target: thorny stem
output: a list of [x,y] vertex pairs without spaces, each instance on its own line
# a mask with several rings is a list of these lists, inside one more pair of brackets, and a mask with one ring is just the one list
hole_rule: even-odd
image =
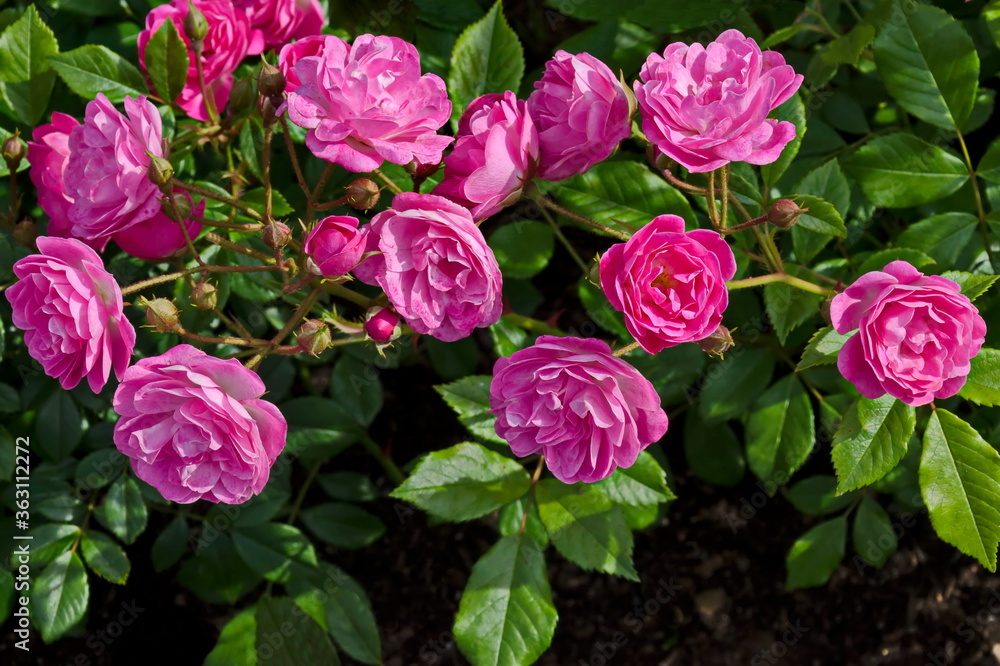
[[179,278],[199,272],[243,273],[282,270],[277,266],[237,266],[203,265],[147,279],[122,288],[122,296],[135,293],[149,287],[174,281]]
[[961,130],[956,129],[957,135],[964,159],[968,168],[977,211],[980,230],[990,263],[994,270],[1000,269],[1000,263],[998,263],[991,246],[991,242],[985,209],[978,183],[977,174],[973,165]]
[[292,525],[296,520],[304,502],[306,494],[317,476],[323,461],[321,460],[313,464],[310,469],[306,478],[303,482],[290,509],[287,524]]
[[404,191],[398,186],[399,185],[379,169],[376,169],[371,172],[374,175],[384,183],[389,190],[395,194],[399,194]]
[[213,125],[219,125],[219,116],[214,97],[206,84],[203,68],[202,57],[202,44],[195,43],[193,46],[195,57],[196,68],[199,85],[210,119]]
[[629,344],[614,351],[613,355],[617,357],[621,357],[640,347],[640,343],[636,341]]
[[570,255],[576,264],[580,267],[584,274],[589,273],[589,268],[563,233],[554,219],[544,207],[540,207],[539,209],[553,230],[554,234]]
[[768,219],[766,215],[764,215],[747,221],[733,227],[718,229],[721,234],[730,234],[739,231],[744,230],[767,223]]
[[272,198],[273,196],[271,178],[271,149],[273,133],[273,126],[264,127],[263,147],[262,152],[262,178],[265,195],[265,210],[264,217],[266,221],[270,222],[273,218],[273,203]]
[[224,203],[245,213],[250,217],[257,220],[263,221],[262,216],[254,209],[231,197],[221,195],[214,191],[181,181],[175,178],[171,181],[173,185],[194,194],[197,194],[206,198]]
[[274,257],[245,246],[241,245],[212,232],[208,232],[204,238],[211,243],[230,250],[259,260],[265,263],[278,266]]
[[[539,456],[538,462],[531,478],[530,486],[529,490],[534,490],[538,483],[544,467],[544,455]],[[523,534],[526,528],[526,525],[532,502],[534,498],[534,492],[529,493],[525,504],[525,508],[518,533]]]
[[834,295],[836,293],[833,289],[828,289],[786,273],[781,272],[767,275],[727,282],[727,289],[733,290],[774,283],[783,283],[788,285],[808,292],[827,297]]
[[661,172],[666,180],[679,189],[681,189],[697,195],[705,195],[707,191],[706,189],[688,183],[676,177],[668,170],[664,170]]
[[172,197],[168,196],[163,200],[166,202],[170,212],[170,216],[180,227],[182,231],[186,246],[189,251],[200,266],[205,266],[205,264],[193,243],[184,220],[180,214]]
[[366,308],[371,305],[371,299],[339,284],[328,282],[321,282],[317,288],[324,292],[344,299],[354,303],[362,307]]
[[727,163],[722,169],[721,190],[721,202],[720,227],[724,229],[728,224],[728,211],[729,189],[729,182],[731,174],[731,165]]
[[310,191],[306,183],[301,166],[299,162],[294,143],[289,128],[287,116],[283,114],[280,119],[287,148],[297,181],[304,194],[308,197],[310,196]]
[[262,349],[256,354],[246,363],[246,367],[253,371],[269,352],[279,347],[281,342],[285,339],[300,322],[304,315],[309,312],[321,293],[320,289],[313,289],[303,300],[284,326],[271,340],[268,347]]
[[706,196],[706,200],[709,218],[713,226],[717,229],[720,227],[716,206],[715,183],[715,171],[713,171],[708,173],[708,184]]
[[620,231],[606,225],[597,222],[568,210],[543,195],[534,196],[535,201],[552,211],[586,226],[596,229],[621,240],[626,241],[631,237],[630,234]]

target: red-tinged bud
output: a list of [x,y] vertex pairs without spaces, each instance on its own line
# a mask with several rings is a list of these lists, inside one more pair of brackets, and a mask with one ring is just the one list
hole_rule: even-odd
[[30,220],[23,220],[15,225],[12,232],[15,241],[23,246],[31,248],[35,248],[35,241],[39,235],[36,225]]
[[26,145],[20,138],[18,132],[4,140],[2,147],[2,156],[11,173],[16,172],[20,165],[26,154]]
[[795,225],[800,215],[809,210],[801,208],[793,201],[788,199],[782,199],[775,202],[767,212],[767,221],[780,228],[786,229]]
[[727,327],[720,325],[716,331],[708,337],[701,340],[697,343],[702,350],[711,355],[722,357],[724,353],[734,346],[734,342],[731,333]]
[[266,62],[264,62],[258,75],[258,89],[261,95],[268,97],[279,97],[284,93],[286,86],[286,78],[282,72],[276,67]]
[[328,348],[332,341],[331,333],[329,328],[324,322],[314,319],[309,319],[300,327],[296,334],[296,337],[299,348],[304,352],[312,355],[317,356]]
[[393,341],[401,335],[400,316],[388,308],[377,306],[370,309],[366,314],[364,328],[370,339],[378,344],[385,344]]
[[378,184],[367,178],[358,178],[347,187],[347,200],[350,206],[358,210],[368,210],[374,207],[378,203],[380,196],[380,190]]
[[143,298],[139,298],[138,305],[146,307],[146,316],[148,324],[157,332],[162,333],[167,333],[176,331],[178,327],[179,312],[173,302],[164,298],[158,298],[150,301]]
[[217,307],[218,301],[218,295],[217,288],[210,283],[204,282],[200,282],[192,289],[191,298],[192,303],[199,309],[204,310],[213,310]]
[[163,205],[163,210],[172,220],[174,216],[173,210],[181,221],[190,219],[192,212],[192,200],[189,193],[181,191],[170,193],[168,200],[164,200]]
[[288,244],[292,236],[290,228],[282,222],[272,222],[264,227],[262,234],[262,241],[269,247],[276,250],[283,248]]

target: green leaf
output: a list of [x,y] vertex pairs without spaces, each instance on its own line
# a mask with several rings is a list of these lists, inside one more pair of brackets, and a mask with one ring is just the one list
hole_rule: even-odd
[[75,474],[77,487],[82,489],[91,490],[102,488],[108,485],[123,472],[129,460],[116,449],[112,447],[88,454],[78,465]]
[[111,539],[103,533],[91,529],[85,532],[80,544],[84,560],[89,568],[103,578],[113,583],[121,585],[125,584],[128,578],[130,570],[130,563],[124,551]]
[[12,110],[14,119],[29,125],[37,125],[48,106],[55,79],[48,57],[59,52],[58,42],[50,28],[43,22],[34,5],[30,5],[19,19],[5,29],[0,37],[0,102],[4,102]]
[[578,281],[577,294],[584,309],[592,321],[605,330],[613,334],[623,341],[629,341],[633,338],[625,326],[623,314],[613,308],[601,288],[589,280],[589,275],[582,275]]
[[941,538],[977,560],[992,572],[996,571],[998,542],[1000,542],[1000,454],[964,421],[943,409],[932,411],[924,436],[924,446],[920,464],[919,477],[922,497],[928,509],[932,525]]
[[189,529],[186,519],[177,515],[157,537],[152,546],[151,557],[155,571],[161,572],[177,563],[188,550],[188,539]]
[[832,205],[835,210],[843,214],[849,210],[851,196],[850,186],[837,160],[831,158],[804,176],[795,187],[795,191],[803,193],[808,196],[819,197]]
[[676,497],[667,485],[665,472],[653,456],[647,452],[642,451],[633,466],[626,468],[619,468],[610,476],[593,484],[598,488],[610,499],[617,504],[628,506],[655,505],[675,499]]
[[455,639],[461,651],[474,666],[517,666],[534,663],[550,645],[557,621],[557,612],[552,602],[543,553],[534,540],[519,534],[501,538],[474,566],[462,596],[454,627]]
[[971,361],[971,370],[964,385],[958,394],[962,397],[982,406],[993,406],[1000,405],[1000,350],[984,348]]
[[955,264],[976,231],[977,220],[974,215],[958,212],[949,212],[930,217],[907,227],[895,242],[898,246],[916,249],[929,256],[940,266],[951,266]]
[[830,65],[848,64],[856,66],[865,48],[872,43],[876,32],[873,26],[865,24],[859,24],[848,33],[830,42],[826,50],[822,52],[821,57]]
[[182,91],[186,83],[190,61],[187,47],[172,21],[164,21],[150,38],[144,55],[146,71],[152,84],[152,88],[163,100],[172,105]]
[[504,225],[491,234],[488,240],[489,245],[493,250],[504,278],[532,278],[547,266],[554,252],[554,234],[550,226],[536,221],[526,220]]
[[331,395],[354,417],[358,424],[366,428],[371,425],[382,408],[384,398],[382,386],[374,367],[352,356],[345,356],[336,363],[331,376]]
[[848,507],[854,499],[853,494],[836,495],[837,481],[834,476],[819,475],[806,478],[794,484],[787,492],[786,496],[796,509],[808,515],[819,516],[834,513]]
[[391,493],[392,497],[410,502],[441,519],[458,522],[469,520],[483,516],[524,495],[530,487],[530,477],[519,463],[474,443],[463,443],[447,449],[431,453],[423,458],[406,481]]
[[909,440],[915,430],[915,409],[891,396],[886,395],[873,400],[861,397],[847,410],[833,438],[831,455],[838,480],[838,493],[843,493],[869,485],[879,480],[897,465],[906,453]]
[[134,478],[130,476],[122,476],[110,487],[104,502],[95,510],[95,518],[126,544],[131,544],[146,528],[148,515],[145,503],[141,495],[139,487]]
[[846,237],[847,233],[845,224],[840,214],[831,203],[815,196],[803,195],[795,195],[791,197],[804,209],[808,209],[808,212],[802,214],[795,225],[820,234],[841,237]]
[[744,476],[746,465],[742,444],[729,425],[722,423],[711,423],[703,421],[697,412],[688,412],[685,422],[684,439],[684,446],[687,462],[695,475],[714,485],[733,486],[740,482]]
[[301,457],[316,458],[326,458],[336,455],[358,440],[360,432],[356,419],[338,401],[311,396],[290,400],[281,404],[281,410],[290,425],[285,451]]
[[[29,533],[32,537],[30,547],[32,566],[40,567],[52,561],[70,549],[80,533],[80,528],[75,525],[52,523],[48,523],[31,529]],[[16,569],[20,563],[16,561],[15,553],[11,558],[10,564],[12,569]]]
[[235,548],[233,540],[228,533],[220,533],[213,528],[213,531],[203,530],[195,556],[184,561],[177,574],[178,581],[193,592],[200,598],[210,603],[232,605],[256,587],[261,580],[261,576],[248,567]]
[[921,251],[905,247],[897,247],[878,251],[867,257],[862,263],[858,270],[858,274],[864,274],[873,271],[881,271],[891,262],[899,260],[905,261],[919,268],[933,264],[934,259]]
[[787,573],[785,586],[788,591],[825,585],[842,560],[845,552],[846,542],[847,522],[845,517],[841,516],[817,525],[798,538],[788,553],[786,560]]
[[994,275],[978,275],[965,272],[955,271],[947,271],[940,276],[954,281],[959,284],[962,293],[973,301],[987,291],[996,281],[1000,276]]
[[258,663],[256,647],[257,626],[256,615],[256,608],[252,606],[241,611],[226,623],[221,632],[218,641],[204,661],[203,666],[230,666],[237,664],[244,666],[256,666]]
[[911,134],[897,133],[874,138],[841,163],[847,174],[857,180],[867,198],[877,206],[892,208],[917,206],[943,198],[953,193],[963,186],[968,179],[968,171],[961,159],[940,147],[929,143]]
[[498,0],[484,17],[464,30],[455,43],[447,85],[453,105],[452,117],[454,125],[462,113],[473,100],[484,94],[519,90],[525,67],[523,49],[517,35],[509,26],[502,12],[502,2]]
[[795,137],[785,146],[775,162],[761,166],[760,170],[765,183],[772,184],[776,183],[786,171],[798,153],[806,130],[806,114],[805,107],[797,92],[777,108],[771,116],[781,121],[792,122],[796,129]]
[[802,354],[802,358],[796,367],[797,372],[820,365],[836,363],[840,350],[853,333],[843,335],[839,334],[831,327],[824,327],[816,332],[810,339]]
[[82,436],[81,419],[78,409],[67,392],[56,389],[39,408],[35,423],[35,437],[32,441],[36,451],[49,461],[57,463],[67,459],[78,444]]
[[946,129],[960,128],[972,112],[978,86],[979,60],[974,43],[959,21],[942,9],[920,4],[910,7],[897,6],[892,20],[886,23],[875,40],[873,47],[875,61],[888,92],[908,112],[925,121]]
[[613,574],[632,580],[638,580],[632,561],[632,536],[620,509],[595,487],[584,484],[570,486],[554,479],[546,479],[536,486],[535,492],[541,519],[549,533],[552,543],[564,557],[584,568]]
[[508,356],[528,346],[531,342],[528,333],[502,316],[498,322],[488,327],[491,340],[498,356]]
[[864,561],[879,569],[883,566],[888,559],[896,550],[898,541],[893,529],[889,515],[877,501],[866,495],[862,499],[858,506],[853,525],[852,540],[854,549]]
[[74,552],[65,552],[44,569],[33,586],[31,594],[31,608],[33,612],[34,624],[39,630],[43,641],[50,644],[63,635],[84,618],[89,600],[89,588],[85,569],[78,554]]
[[814,418],[812,406],[809,397],[796,375],[789,375],[774,384],[755,403],[746,423],[747,459],[750,468],[759,479],[777,484],[784,483],[807,459],[815,444]]
[[766,350],[746,348],[739,354],[732,352],[724,359],[717,361],[705,374],[699,398],[699,414],[707,421],[727,420],[743,415],[754,401],[769,386],[774,370],[775,362],[774,355]]
[[489,400],[491,376],[472,375],[448,384],[435,385],[435,390],[443,397],[445,401],[457,414],[460,422],[474,435],[488,441],[503,444],[507,443],[496,434],[494,427],[496,417],[491,413]]
[[342,471],[319,475],[317,480],[324,491],[333,499],[358,502],[375,500],[380,496],[380,492],[368,476],[357,472]]
[[336,547],[352,549],[362,548],[372,544],[384,534],[386,529],[381,520],[363,509],[349,503],[323,503],[304,510],[301,515],[303,522],[307,528],[321,540]]
[[520,533],[526,510],[528,515],[524,530],[530,537],[536,541],[539,547],[545,547],[549,541],[548,534],[541,520],[536,503],[530,498],[526,496],[518,499],[502,508],[498,517],[498,530],[502,536],[511,536]]
[[0,567],[0,623],[5,623],[11,612],[15,597],[15,583],[13,575],[5,568]]
[[[768,284],[764,288],[764,303],[768,318],[772,324],[780,342],[784,345],[789,334],[799,326],[817,315],[824,298],[780,282]],[[791,275],[796,275],[799,271],[790,266],[786,268]]]
[[[265,596],[256,604],[256,654],[260,665],[288,666],[302,664],[321,664],[329,666],[340,666],[339,657],[327,633],[306,613],[301,611],[291,598]],[[288,627],[293,627],[294,633],[289,635]]]
[[88,44],[68,52],[48,57],[52,66],[67,85],[73,92],[87,100],[94,99],[98,93],[104,93],[112,104],[120,104],[127,95],[135,97],[146,94],[146,84],[140,72],[130,62],[103,46]]
[[616,229],[626,231],[643,226],[660,214],[676,214],[690,223],[696,218],[685,196],[641,163],[621,160],[600,163],[585,173],[558,184],[553,193],[561,204],[571,211]]
[[245,563],[254,571],[268,580],[285,584],[292,576],[307,577],[313,575],[318,562],[312,543],[301,531],[291,525],[275,523],[266,523],[257,525],[237,527],[232,533],[232,539],[238,553]]
[[[993,141],[989,146],[981,159],[977,168],[977,174],[986,180],[992,183],[1000,183],[1000,138]],[[997,16],[1000,17],[1000,11]]]
[[261,160],[264,141],[264,133],[262,124],[256,117],[250,117],[244,123],[239,135],[239,146],[244,162],[253,174],[262,179],[263,170]]

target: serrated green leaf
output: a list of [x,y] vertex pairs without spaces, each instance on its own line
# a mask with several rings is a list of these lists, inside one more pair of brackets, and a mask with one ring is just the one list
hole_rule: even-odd
[[791,122],[796,128],[795,136],[782,150],[777,160],[771,163],[760,167],[761,174],[766,184],[775,184],[786,171],[798,153],[804,136],[807,130],[806,125],[806,114],[805,107],[797,92],[777,108],[771,116],[777,120]]
[[145,530],[148,517],[148,512],[137,483],[132,476],[123,476],[113,483],[108,492],[104,502],[95,510],[95,516],[98,521],[125,543],[130,545]]
[[[292,599],[285,597],[273,597],[265,596],[256,604],[256,640],[258,665],[288,666],[298,664],[321,664],[329,666],[340,666],[340,660],[329,636],[308,614],[301,611]],[[289,625],[294,628],[293,638],[287,634]]]
[[252,606],[241,611],[226,623],[221,632],[218,641],[212,650],[207,656],[202,666],[232,666],[237,663],[243,666],[257,666],[258,662],[256,647],[257,625],[256,616],[256,607]]
[[161,572],[177,563],[188,549],[188,537],[189,529],[186,519],[177,515],[157,537],[152,546],[151,557],[154,568],[157,572]]
[[813,449],[815,438],[813,409],[809,397],[796,375],[789,375],[777,382],[756,401],[748,417],[746,431],[747,448],[746,452],[749,468],[764,482],[783,483],[803,464]]
[[647,452],[642,451],[633,466],[626,468],[619,468],[610,476],[593,484],[615,503],[626,506],[655,505],[677,498],[667,485],[665,472],[653,456]]
[[49,461],[58,463],[66,459],[78,445],[82,436],[81,419],[78,409],[69,394],[64,391],[58,390],[51,393],[39,409],[35,423],[35,438],[32,443],[36,451]]
[[336,547],[352,549],[363,548],[377,541],[385,532],[385,526],[379,518],[353,504],[332,502],[315,505],[303,511],[301,517],[306,527],[321,540]]
[[964,421],[943,409],[933,410],[924,435],[924,448],[920,463],[919,478],[922,497],[928,509],[932,525],[940,537],[964,553],[973,557],[991,571],[996,571],[997,547],[1000,540],[1000,454]]
[[88,44],[68,52],[50,56],[49,60],[60,77],[74,93],[88,100],[94,99],[98,93],[104,93],[112,104],[120,104],[127,95],[134,97],[146,94],[146,84],[140,72],[130,62],[103,46]]
[[241,558],[256,573],[271,581],[285,583],[293,576],[308,578],[315,573],[315,569],[318,563],[313,545],[303,533],[293,526],[279,523],[266,523],[258,525],[237,527],[232,533],[232,540]]
[[842,516],[818,524],[796,540],[789,552],[786,559],[787,572],[785,585],[787,590],[792,590],[825,585],[842,560],[845,552],[847,525],[846,519]]
[[381,643],[378,626],[368,597],[361,585],[345,572],[332,564],[324,562],[319,566],[323,579],[323,585],[311,587],[305,595],[312,596],[321,602],[322,616],[334,641],[351,657],[363,663],[375,665],[381,664]]
[[864,496],[857,509],[854,519],[852,534],[852,541],[854,549],[864,561],[879,569],[883,566],[888,559],[896,550],[898,541],[888,514],[877,501],[869,496]]
[[959,393],[960,396],[979,405],[988,406],[1000,405],[1000,350],[984,348],[971,361],[971,369],[966,381]]
[[357,472],[341,471],[320,475],[317,480],[324,491],[333,499],[356,502],[371,501],[377,499],[381,494],[369,477]]
[[362,426],[367,427],[371,425],[382,408],[384,398],[382,385],[375,368],[354,357],[346,356],[338,361],[332,372],[330,389],[332,397],[338,401],[355,419]]
[[530,487],[530,477],[520,464],[474,443],[463,443],[442,451],[433,452],[423,458],[406,481],[391,493],[392,497],[410,502],[438,517],[456,522],[469,520],[483,516],[524,495]]
[[[41,567],[57,558],[68,550],[76,540],[80,532],[80,528],[75,525],[52,523],[48,523],[30,529],[29,534],[32,538],[30,544],[31,564],[37,567]],[[20,564],[16,552],[11,555],[10,567],[15,570]]]
[[837,160],[830,159],[806,174],[793,189],[808,196],[818,197],[831,204],[841,217],[848,211],[850,204],[850,186]]
[[435,389],[456,413],[460,421],[472,434],[485,440],[503,444],[507,443],[496,434],[494,427],[496,417],[490,412],[489,393],[492,376],[472,375],[448,384],[436,385]]
[[897,4],[893,19],[885,25],[875,40],[873,48],[876,63],[887,91],[910,113],[927,122],[946,129],[959,128],[968,118],[975,102],[979,73],[979,58],[973,41],[960,22],[942,9],[920,4],[904,8]]
[[262,179],[262,155],[264,140],[264,131],[261,123],[257,118],[251,117],[244,122],[239,135],[239,148],[245,164],[257,178]]
[[581,303],[590,319],[603,329],[615,335],[622,341],[631,341],[632,337],[624,324],[624,315],[611,306],[601,288],[591,282],[588,276],[584,275],[578,281],[577,293]]
[[787,491],[786,496],[796,509],[808,515],[819,516],[837,512],[848,507],[855,498],[852,493],[836,495],[837,481],[834,476],[819,475],[806,478],[796,483]]
[[940,147],[929,143],[911,134],[897,133],[875,138],[867,143],[849,158],[841,161],[845,172],[857,180],[867,198],[878,206],[893,208],[917,206],[943,198],[957,191],[968,179],[968,171],[961,159]]
[[484,17],[467,28],[457,39],[452,55],[447,87],[453,104],[452,119],[455,124],[461,114],[473,100],[484,94],[518,90],[523,76],[525,67],[523,49],[516,33],[511,29],[502,12],[502,3],[498,0]]
[[831,455],[838,480],[838,492],[843,493],[869,485],[879,480],[895,467],[906,453],[909,440],[915,429],[915,409],[888,395],[873,400],[861,397],[846,412],[833,438]]
[[558,617],[552,601],[543,552],[534,540],[521,535],[502,537],[474,566],[462,595],[454,627],[454,635],[459,648],[474,666],[517,666],[534,663],[550,645]]
[[554,546],[563,556],[584,568],[613,574],[632,580],[638,580],[632,561],[633,538],[619,507],[596,488],[583,484],[571,486],[554,479],[546,479],[536,486],[535,492],[540,516]]
[[725,420],[743,415],[753,402],[769,385],[774,371],[775,361],[773,353],[761,349],[743,348],[742,353],[731,352],[723,359],[718,361],[705,373],[699,398],[699,414],[707,421]]
[[550,226],[533,220],[527,220],[504,225],[491,234],[488,240],[489,247],[493,250],[504,278],[532,278],[547,266],[554,252],[554,234]]
[[947,271],[940,276],[954,281],[959,284],[962,293],[973,301],[990,289],[1000,276],[994,275],[978,275],[965,272],[955,271]]
[[803,353],[802,358],[796,367],[797,372],[820,365],[836,363],[840,350],[853,333],[843,335],[839,334],[831,327],[824,327],[816,332],[810,339]]
[[244,563],[229,534],[203,530],[195,556],[184,561],[178,571],[177,578],[180,583],[206,602],[232,605],[258,585],[262,578]]
[[84,560],[89,568],[103,578],[113,583],[121,585],[126,584],[130,571],[130,563],[124,551],[112,539],[100,532],[91,529],[84,533],[80,545]]
[[841,237],[847,237],[846,227],[841,215],[831,203],[818,197],[807,195],[796,195],[792,197],[802,209],[809,209],[799,217],[796,225],[814,232],[826,235]]
[[859,24],[846,34],[835,39],[829,43],[826,50],[822,52],[822,58],[831,65],[848,64],[856,66],[864,50],[875,38],[875,27],[865,24]]
[[287,420],[289,428],[285,451],[301,457],[318,458],[326,458],[338,454],[359,439],[360,429],[354,416],[349,413],[337,401],[313,396],[292,399],[282,403],[281,410]]
[[153,89],[163,100],[172,105],[182,91],[187,81],[190,59],[187,47],[173,22],[168,20],[163,22],[150,38],[144,54],[146,72],[150,79]]
[[489,326],[488,328],[494,349],[499,356],[507,357],[529,345],[531,340],[527,332],[502,316],[498,322]]
[[733,486],[741,481],[745,473],[746,463],[741,442],[736,436],[730,426],[724,423],[710,423],[703,421],[697,412],[690,412],[686,415],[684,434],[684,446],[686,459],[693,473],[708,482],[716,485]]
[[78,554],[74,552],[65,552],[44,569],[34,583],[31,594],[31,606],[35,625],[46,643],[51,643],[63,635],[84,617],[89,600],[89,587],[84,566]]
[[[498,517],[498,530],[502,536],[509,536],[516,535],[521,532],[523,522],[525,532],[541,547],[546,546],[549,542],[548,534],[539,515],[537,505],[532,498],[525,496],[514,501],[502,508]],[[525,514],[526,510],[528,515],[525,523]]]
[[48,59],[59,52],[58,42],[51,29],[44,23],[34,5],[30,5],[19,19],[7,27],[0,36],[0,99],[13,113],[13,118],[28,125],[37,125],[47,108],[56,76]]
[[907,227],[895,242],[898,246],[918,250],[930,257],[940,266],[951,266],[955,264],[976,231],[977,221],[975,216],[967,213],[949,212],[930,217]]
[[[780,282],[767,284],[764,288],[764,302],[767,315],[781,343],[784,344],[789,334],[799,326],[817,315],[824,298]],[[789,266],[787,270],[793,275],[797,272],[793,267]]]
[[891,262],[899,260],[905,261],[918,268],[934,264],[934,259],[921,251],[906,247],[897,247],[878,251],[867,257],[858,269],[858,274],[862,275],[872,271],[881,271]]
[[[1000,183],[1000,138],[992,141],[981,159],[977,168],[977,174],[986,180],[992,183]],[[1000,11],[998,11],[998,18],[1000,18]]]

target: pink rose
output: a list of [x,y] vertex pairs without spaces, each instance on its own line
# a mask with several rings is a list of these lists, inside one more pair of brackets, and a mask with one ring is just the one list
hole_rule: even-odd
[[147,178],[151,155],[163,157],[161,118],[155,107],[144,97],[124,99],[126,115],[121,114],[100,92],[97,99],[88,103],[85,122],[73,129],[69,141],[70,154],[64,170],[66,196],[73,201],[68,213],[72,227],[69,234],[102,245],[114,234],[152,218],[161,210],[160,189]]
[[[235,7],[232,0],[194,0],[195,7],[204,14],[209,30],[203,41],[201,60],[206,87],[213,94],[216,108],[221,111],[227,103],[233,82],[233,73],[241,62],[248,56],[260,54],[264,49],[264,37],[260,30],[252,29],[247,13]],[[189,65],[186,84],[177,101],[178,105],[191,117],[205,122],[209,117],[197,72],[197,57],[191,47],[183,25],[188,12],[188,0],[174,0],[169,3],[154,8],[147,16],[145,29],[138,36],[138,47],[140,63],[145,71],[145,53],[149,40],[164,22],[169,20],[174,23],[183,41],[188,45]]]
[[524,185],[534,176],[539,161],[539,138],[525,102],[517,100],[513,92],[487,95],[473,101],[460,120],[460,131],[453,151],[445,160],[444,180],[435,188],[434,193],[448,198],[470,209],[476,222],[485,219],[519,200]]
[[357,265],[365,251],[365,237],[358,229],[359,219],[348,216],[329,216],[317,223],[305,238],[303,249],[313,263],[313,272],[331,278],[340,277],[347,274]]
[[[112,238],[125,252],[137,258],[147,261],[156,261],[169,257],[185,247],[186,240],[179,224],[172,219],[162,210],[147,221],[141,222],[115,234]],[[189,236],[193,241],[202,230],[202,225],[191,218],[184,222]],[[203,217],[207,201],[203,199],[193,209],[193,214],[198,217]],[[192,197],[185,192],[184,194],[190,202]]]
[[236,6],[244,10],[250,18],[251,29],[262,31],[267,49],[283,46],[292,40],[320,34],[326,21],[322,5],[316,0],[235,0]]
[[587,53],[575,55],[559,50],[546,65],[542,79],[535,83],[536,90],[528,97],[527,106],[538,132],[541,157],[538,178],[551,181],[560,181],[584,172],[611,155],[621,141],[631,134],[631,114],[627,94],[612,72],[604,63]]
[[490,407],[497,418],[495,432],[508,442],[513,453],[519,457],[542,454],[548,467],[557,478],[566,483],[592,483],[608,477],[619,467],[627,468],[634,464],[640,452],[665,434],[669,419],[660,406],[660,399],[651,383],[627,362],[614,356],[610,347],[603,340],[566,337],[540,336],[534,345],[496,362],[490,390]]
[[709,172],[735,160],[760,165],[775,162],[784,147],[795,135],[795,126],[790,122],[767,119],[768,114],[792,96],[802,83],[803,77],[796,74],[779,53],[768,51],[762,53],[754,40],[746,38],[738,30],[727,30],[706,47],[696,43],[690,46],[679,42],[668,45],[662,57],[651,53],[641,71],[641,80],[633,85],[642,116],[642,128],[649,140],[662,152],[693,172]]
[[95,251],[78,240],[41,236],[36,241],[40,254],[30,255],[14,263],[13,270],[19,280],[4,291],[13,308],[13,324],[24,332],[24,339],[30,356],[40,362],[46,374],[57,379],[64,389],[73,389],[85,376],[92,391],[99,393],[106,383],[112,370],[120,380],[129,364],[135,342],[135,330],[123,314],[123,297],[119,287]]
[[881,271],[870,271],[832,300],[830,313],[833,326],[840,335],[859,329],[844,345],[838,356],[838,366],[842,375],[867,398],[877,398],[887,393],[910,405],[918,406],[957,394],[964,384],[970,369],[970,360],[978,354],[984,342],[986,326],[977,309],[961,291],[957,283],[944,277],[926,276],[905,261],[893,261]]
[[216,503],[239,504],[260,493],[268,481],[270,468],[285,445],[288,424],[276,406],[258,398],[267,390],[258,375],[242,366],[237,359],[219,360],[185,343],[159,356],[142,359],[128,369],[114,396],[113,408],[121,417],[114,427],[114,442],[119,451],[130,458],[135,474],[158,490],[168,500],[184,504],[203,499]]
[[440,163],[442,152],[452,139],[436,133],[450,118],[451,106],[443,81],[434,74],[421,75],[419,56],[414,46],[396,37],[360,35],[351,46],[338,38],[327,38],[321,43],[312,41],[307,48],[322,53],[300,57],[293,67],[300,85],[287,95],[287,111],[292,122],[307,129],[306,146],[318,157],[358,173],[369,172],[381,166],[384,161],[404,165],[414,161],[427,164]]
[[717,232],[702,229],[686,232],[683,219],[674,215],[662,215],[655,218],[627,241],[613,246],[602,256],[600,263],[601,285],[611,305],[625,314],[626,327],[644,349],[651,354],[687,342],[703,340],[717,330],[728,303],[727,281],[734,276],[736,269],[735,257],[729,246]]
[[285,45],[280,51],[278,61],[278,67],[286,79],[285,93],[294,92],[301,84],[294,66],[305,57],[318,57],[322,59],[327,49],[335,50],[342,41],[338,37],[326,35],[317,35],[301,39],[291,44]]
[[488,326],[498,321],[502,308],[502,278],[494,255],[467,210],[441,197],[427,194],[403,193],[395,196],[392,209],[376,214],[368,228],[366,252],[379,252],[355,267],[354,275],[364,283],[380,285],[394,308],[416,332],[431,335],[443,341],[454,341],[468,336],[475,328]]
[[385,344],[399,337],[401,333],[399,316],[388,308],[377,306],[369,310],[366,314],[364,326],[365,331],[369,338],[378,344]]

